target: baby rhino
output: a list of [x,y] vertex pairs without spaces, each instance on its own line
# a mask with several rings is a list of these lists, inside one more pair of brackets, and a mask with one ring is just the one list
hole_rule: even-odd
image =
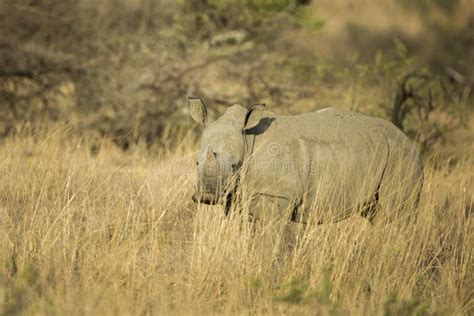
[[310,222],[322,223],[342,220],[356,212],[372,221],[377,213],[383,213],[387,218],[417,205],[423,179],[422,166],[418,150],[398,128],[388,121],[359,114],[330,108],[294,116],[277,115],[265,109],[264,105],[254,105],[248,110],[237,104],[232,106],[219,118],[212,122],[208,119],[206,105],[199,99],[189,97],[190,115],[195,121],[204,126],[201,148],[197,160],[197,185],[193,200],[198,203],[223,204],[227,214],[240,195],[251,199],[249,210],[252,219],[259,220],[271,216],[303,223]]

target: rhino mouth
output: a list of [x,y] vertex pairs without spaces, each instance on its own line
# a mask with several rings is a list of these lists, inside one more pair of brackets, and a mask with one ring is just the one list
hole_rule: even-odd
[[194,193],[192,197],[192,200],[196,203],[201,203],[209,205],[213,205],[222,204],[222,198],[211,193]]
[[192,196],[192,200],[196,203],[200,203],[210,205],[219,205],[228,203],[229,198],[235,190],[237,185],[237,181],[233,180],[228,183],[225,182],[222,186],[218,185],[209,187],[203,186],[196,186],[195,192]]

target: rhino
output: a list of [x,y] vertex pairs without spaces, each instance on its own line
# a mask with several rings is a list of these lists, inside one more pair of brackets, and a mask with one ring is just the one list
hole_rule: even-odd
[[190,116],[203,127],[200,150],[196,160],[197,170],[196,189],[192,197],[194,202],[214,205],[222,204],[227,215],[233,205],[238,202],[239,189],[244,189],[251,202],[249,212],[252,219],[257,221],[272,216],[299,223],[315,221],[319,224],[327,222],[337,222],[358,213],[372,222],[378,213],[392,215],[409,206],[417,206],[423,182],[423,171],[419,152],[416,146],[410,142],[406,135],[393,124],[385,120],[334,108],[328,108],[298,115],[279,115],[267,110],[264,104],[256,104],[247,109],[237,104],[228,107],[224,114],[213,122],[209,117],[206,105],[200,98],[188,98]]

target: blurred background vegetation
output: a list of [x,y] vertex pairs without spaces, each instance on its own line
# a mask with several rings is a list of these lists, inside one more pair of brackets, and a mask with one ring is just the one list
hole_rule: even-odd
[[134,147],[157,148],[171,134],[187,130],[189,123],[186,111],[186,96],[198,96],[205,100],[216,116],[233,102],[246,106],[262,101],[278,113],[298,113],[332,106],[388,118],[428,150],[453,130],[469,125],[469,118],[472,113],[474,77],[474,7],[471,0],[386,0],[382,1],[322,0],[77,0],[0,0],[0,138],[12,134],[35,131],[52,122],[65,122],[74,130],[99,138],[111,138],[126,151]]

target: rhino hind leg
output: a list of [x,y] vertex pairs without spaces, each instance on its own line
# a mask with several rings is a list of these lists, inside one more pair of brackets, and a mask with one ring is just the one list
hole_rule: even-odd
[[380,187],[379,187],[372,198],[363,204],[361,208],[360,215],[365,218],[372,224],[373,224],[376,216],[379,211],[380,207],[379,198],[379,191]]
[[376,213],[383,213],[383,217],[390,221],[401,216],[410,216],[415,213],[409,210],[417,209],[423,181],[423,174],[421,162],[418,156],[409,156],[408,159],[397,159],[389,164],[387,170],[382,179],[378,193],[379,195],[379,209]]

